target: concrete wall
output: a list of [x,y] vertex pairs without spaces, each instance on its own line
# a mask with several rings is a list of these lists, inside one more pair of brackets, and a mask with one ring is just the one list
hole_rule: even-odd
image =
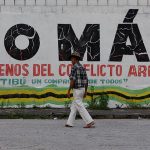
[[[90,13],[99,12],[110,12],[118,11],[119,8],[119,13],[125,10],[126,12],[125,8],[142,8],[141,14],[142,13],[149,13],[150,11],[149,7],[147,6],[150,6],[150,0],[0,0],[0,12],[17,12],[24,13],[28,12],[39,13],[67,13],[86,12],[92,12]],[[115,7],[115,11],[114,9]]]
[[[21,22],[26,23],[34,27],[40,34],[42,44],[41,49],[47,51],[52,49],[57,51],[58,47],[57,42],[57,24],[64,23],[71,23],[76,25],[74,27],[77,35],[81,36],[83,29],[79,29],[80,27],[80,20],[82,20],[84,25],[91,22],[97,23],[102,25],[102,43],[103,48],[104,47],[103,54],[107,54],[104,50],[111,50],[117,27],[123,20],[129,9],[139,9],[138,14],[139,14],[135,23],[138,23],[141,32],[144,40],[144,42],[147,47],[147,52],[150,48],[149,39],[150,35],[148,31],[149,31],[150,18],[149,20],[150,6],[150,0],[0,0],[0,14],[1,26],[0,31],[1,35],[0,38],[0,42],[3,43],[4,37],[7,31],[11,26]],[[0,106],[3,107],[16,106],[21,107],[25,105],[38,105],[45,106],[48,104],[53,107],[63,107],[67,101],[66,96],[67,88],[63,88],[47,87],[39,89],[36,87],[37,89],[31,87],[9,88],[4,89],[2,86],[0,89]],[[150,102],[149,93],[150,89],[149,85],[149,76],[147,76],[146,80],[141,79],[142,83],[145,81],[146,85],[143,90],[141,83],[139,87],[141,90],[137,90],[137,78],[132,78],[135,84],[129,81],[129,85],[136,86],[129,90],[128,89],[118,86],[102,87],[102,83],[98,89],[89,89],[89,94],[87,100],[91,100],[91,92],[107,93],[112,100],[109,106],[114,108],[118,106],[120,107],[124,104],[131,104],[137,103],[146,106],[150,106]],[[40,51],[32,61],[41,64],[46,60],[50,63],[48,59],[42,59],[48,57],[49,55],[42,56],[43,51]],[[1,63],[19,63],[15,60],[11,59],[9,60],[10,57],[5,52],[1,57]],[[50,37],[46,38],[46,33],[51,33],[52,39],[54,40],[48,41]],[[4,48],[3,44],[0,44],[0,50],[4,52]],[[51,29],[55,29],[55,32],[51,32],[50,28]],[[102,20],[97,21],[97,16]],[[134,60],[130,59],[130,60],[134,65]],[[62,16],[66,16],[63,21]],[[106,29],[110,25],[109,31]],[[52,34],[55,34],[54,39]],[[31,60],[26,63],[31,63]],[[44,23],[42,25],[42,18]],[[47,45],[52,47],[45,47]],[[76,19],[73,19],[75,15]],[[7,57],[3,57],[4,54]],[[146,64],[149,65],[149,62]],[[96,17],[94,16],[96,13]],[[40,59],[38,59],[38,55]]]

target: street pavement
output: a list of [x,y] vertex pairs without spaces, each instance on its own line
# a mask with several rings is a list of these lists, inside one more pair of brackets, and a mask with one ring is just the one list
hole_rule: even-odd
[[66,120],[58,120],[56,117],[55,120],[38,120],[34,119],[30,120],[22,119],[6,119],[0,120],[0,150],[150,150],[150,120],[142,119],[99,119],[95,120],[96,124],[96,128],[88,129],[83,128],[84,122],[80,119],[76,120],[74,128],[68,128],[64,127]]

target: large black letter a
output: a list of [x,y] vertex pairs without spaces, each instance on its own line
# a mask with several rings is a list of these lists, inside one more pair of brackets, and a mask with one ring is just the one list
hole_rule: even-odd
[[[133,20],[135,17],[138,11],[138,9],[130,9],[127,14],[123,22],[123,24],[119,24],[118,27],[116,35],[114,41],[110,56],[109,61],[122,61],[123,55],[135,55],[136,57],[138,62],[148,62],[149,60],[149,58],[144,45],[143,40],[141,35],[137,24],[133,24]],[[128,38],[129,38],[131,43],[131,45],[126,45],[127,39]]]

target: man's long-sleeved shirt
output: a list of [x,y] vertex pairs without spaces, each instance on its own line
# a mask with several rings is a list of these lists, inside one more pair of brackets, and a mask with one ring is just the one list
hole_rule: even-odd
[[76,89],[79,88],[86,87],[88,84],[88,79],[85,68],[79,63],[78,63],[74,64],[74,65],[71,70],[71,74],[69,76],[70,80],[74,80],[75,82],[74,87],[72,87]]

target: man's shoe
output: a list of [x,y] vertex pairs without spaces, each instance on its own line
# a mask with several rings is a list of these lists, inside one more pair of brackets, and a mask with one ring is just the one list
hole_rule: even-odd
[[69,128],[73,127],[73,126],[66,124],[65,127],[71,127]]
[[84,128],[95,128],[94,124],[95,124],[93,120],[92,122],[83,127]]

